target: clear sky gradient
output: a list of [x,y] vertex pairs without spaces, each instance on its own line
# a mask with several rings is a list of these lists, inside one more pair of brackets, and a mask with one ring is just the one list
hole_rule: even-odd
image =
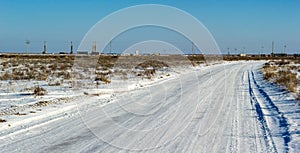
[[[43,48],[43,41],[46,40],[49,52],[69,51],[69,41],[73,41],[76,49],[85,34],[93,25],[106,16],[120,9],[134,5],[145,4],[160,4],[172,6],[180,9],[189,13],[195,17],[205,25],[215,38],[219,46],[223,53],[227,53],[228,46],[232,50],[236,47],[240,52],[244,46],[246,51],[252,53],[258,53],[263,45],[265,53],[270,53],[272,40],[275,40],[275,50],[280,53],[286,43],[288,53],[300,53],[300,0],[235,0],[225,1],[219,0],[195,1],[153,0],[87,0],[0,0],[0,52],[26,52],[25,41],[30,39],[32,52],[40,52]],[[119,44],[113,44],[116,51]]]

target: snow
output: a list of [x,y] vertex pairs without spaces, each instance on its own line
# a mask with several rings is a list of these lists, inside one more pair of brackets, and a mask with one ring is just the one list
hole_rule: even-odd
[[[276,85],[264,81],[259,69],[265,62],[245,61],[239,62],[231,62],[219,63],[207,66],[203,65],[196,67],[179,67],[168,70],[162,70],[150,79],[139,79],[132,77],[126,80],[122,80],[117,77],[112,78],[112,84],[102,84],[97,87],[87,86],[81,89],[69,88],[70,82],[65,82],[60,86],[48,86],[48,82],[27,82],[17,81],[10,83],[2,80],[0,94],[0,112],[9,112],[0,116],[8,122],[0,123],[0,152],[300,152],[300,115],[299,106],[292,94],[280,89]],[[37,84],[47,89],[48,94],[44,96],[33,96],[27,89]],[[48,105],[39,107],[33,105],[41,101],[48,101]],[[26,113],[26,115],[14,115],[15,112]]]

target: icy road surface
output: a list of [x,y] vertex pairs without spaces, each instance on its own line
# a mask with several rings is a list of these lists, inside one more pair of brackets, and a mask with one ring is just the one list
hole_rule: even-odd
[[0,152],[108,152],[112,153],[119,152],[169,152],[173,153],[200,152],[300,152],[299,125],[299,107],[294,100],[288,100],[288,93],[278,89],[274,85],[265,83],[258,70],[263,62],[239,62],[235,63],[214,65],[208,68],[195,70],[178,76],[169,80],[126,92],[115,93],[106,105],[101,105],[98,97],[83,96],[73,101],[78,109],[69,110],[63,113],[68,114],[52,119],[49,114],[49,120],[31,126],[25,125],[20,129],[8,133],[3,131],[0,137]]

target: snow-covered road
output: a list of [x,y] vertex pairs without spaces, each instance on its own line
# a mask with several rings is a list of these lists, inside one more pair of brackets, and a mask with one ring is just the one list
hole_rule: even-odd
[[70,114],[30,127],[26,127],[20,131],[0,135],[0,152],[121,152],[226,152],[300,152],[299,139],[299,119],[299,106],[294,105],[295,101],[288,101],[283,104],[279,94],[271,94],[278,89],[265,85],[258,70],[263,62],[237,62],[235,63],[214,65],[204,69],[200,69],[180,75],[173,79],[147,86],[143,88],[122,93],[116,93],[109,104],[100,105],[95,97],[82,96],[74,101],[74,105],[78,106],[78,110],[64,113]]

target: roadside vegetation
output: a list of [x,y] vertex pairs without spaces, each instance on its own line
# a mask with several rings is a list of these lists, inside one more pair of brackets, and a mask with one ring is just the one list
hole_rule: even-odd
[[0,80],[16,80],[39,81],[47,81],[49,86],[60,86],[66,81],[74,79],[82,80],[83,79],[89,79],[98,83],[96,84],[102,83],[106,84],[111,83],[112,76],[119,76],[125,80],[133,76],[139,76],[143,78],[152,78],[158,71],[175,66],[193,65],[194,66],[204,63],[203,56],[194,56],[186,57],[181,55],[159,56],[104,56],[78,56],[56,55],[28,55],[19,54],[15,55],[3,55],[0,58],[2,61],[0,67]]
[[[161,78],[170,76],[171,67],[188,65],[191,66],[191,63],[204,63],[201,57],[194,56],[190,62],[187,57],[179,55],[163,56],[154,56],[150,55],[146,56],[111,56],[103,55],[99,56],[71,55],[37,55],[15,54],[7,54],[5,55],[0,55],[0,81],[4,82],[3,86],[7,83],[7,90],[12,88],[12,84],[14,81],[19,82],[23,81],[34,84],[26,88],[26,90],[30,88],[34,96],[42,96],[46,94],[48,87],[55,88],[55,86],[60,87],[75,88],[73,89],[82,88],[91,88],[95,87],[98,88],[102,85],[109,84],[114,80],[127,80],[139,78],[142,79],[152,79],[157,77]],[[43,88],[37,85],[46,83],[47,85]],[[14,89],[19,87],[15,86]]]
[[38,96],[42,96],[47,94],[47,93],[46,89],[45,89],[41,87],[37,86],[38,87],[35,87],[34,91],[34,95]]
[[284,86],[288,91],[296,93],[297,99],[300,100],[300,93],[299,89],[300,79],[300,60],[274,60],[264,64],[264,65],[261,69],[261,70],[264,75],[264,79],[277,84],[280,85]]
[[0,117],[0,123],[3,123],[7,121],[5,119],[1,119]]

